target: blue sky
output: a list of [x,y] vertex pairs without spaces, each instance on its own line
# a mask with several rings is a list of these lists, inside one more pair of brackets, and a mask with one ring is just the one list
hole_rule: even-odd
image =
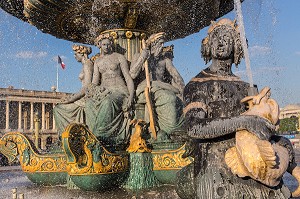
[[[265,86],[271,87],[272,91],[272,96],[282,107],[288,104],[295,103],[300,103],[300,25],[299,21],[300,17],[299,9],[300,7],[300,0],[245,0],[242,6],[244,18],[246,33],[248,40],[250,55],[250,59],[254,82],[261,89]],[[56,85],[56,77],[57,55],[61,56],[66,65],[66,70],[59,69],[59,90],[65,92],[75,92],[80,89],[81,84],[78,78],[81,68],[81,64],[75,61],[72,49],[73,42],[65,41],[43,33],[34,27],[11,16],[0,10],[0,66],[1,70],[0,75],[0,87],[4,88],[11,85],[16,88],[20,88],[38,90],[50,90],[51,86]],[[189,36],[185,38],[169,42],[165,45],[175,44],[174,56],[174,64],[182,75],[186,83],[194,76],[206,67],[204,62],[201,57],[200,52],[201,40],[206,36],[207,28],[204,28],[198,33]],[[245,73],[245,65],[243,60],[238,69],[233,67],[234,73],[240,76],[247,82],[247,77]],[[235,19],[235,13],[231,12],[224,17]],[[98,48],[93,48],[93,55],[98,52]]]

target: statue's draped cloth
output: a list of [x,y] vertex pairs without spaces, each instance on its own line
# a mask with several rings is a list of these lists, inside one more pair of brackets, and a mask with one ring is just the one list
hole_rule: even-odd
[[57,127],[59,132],[63,132],[64,128],[71,122],[76,122],[85,123],[95,136],[106,144],[113,146],[126,143],[129,139],[128,127],[129,125],[129,119],[125,118],[123,110],[123,105],[126,101],[129,94],[126,86],[119,85],[112,88],[108,88],[104,89],[99,86],[91,84],[88,88],[87,92],[85,97],[71,104],[60,104],[55,107],[54,111]]
[[66,126],[71,123],[76,122],[81,123],[85,123],[85,98],[81,98],[81,99],[74,102],[75,103],[67,104],[59,104],[54,107],[53,112],[55,120],[55,124],[59,134],[60,137],[61,135],[61,133],[64,132]]
[[[154,105],[154,110],[156,114],[156,120],[160,130],[167,134],[171,134],[174,130],[178,130],[182,128],[184,120],[183,113],[183,104],[181,99],[177,96],[180,93],[178,89],[171,85],[171,84],[159,81],[152,81],[151,84],[151,92],[150,92],[153,105]],[[136,93],[138,101],[136,102],[139,104],[145,104],[146,102],[144,91],[146,85],[146,81],[143,81],[137,88]]]

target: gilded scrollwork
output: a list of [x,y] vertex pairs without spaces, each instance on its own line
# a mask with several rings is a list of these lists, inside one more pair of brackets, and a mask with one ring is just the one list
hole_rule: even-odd
[[33,146],[27,137],[20,133],[16,132],[12,132],[6,134],[1,138],[0,151],[9,158],[10,162],[16,159],[18,155],[21,165],[23,171],[32,173],[35,172],[66,172],[66,158],[64,154],[46,155],[41,155]]
[[176,150],[162,151],[161,152],[155,151],[152,152],[153,160],[153,170],[167,170],[180,169],[186,166],[192,162],[194,160],[191,158],[182,158],[183,153],[184,155],[185,149],[185,145]]
[[[89,131],[85,125],[81,124],[70,124],[66,129],[62,136],[63,140],[64,140],[69,144],[64,144],[64,148],[66,152],[68,159],[68,163],[67,170],[70,175],[75,175],[106,174],[123,172],[128,169],[128,155],[125,153],[118,154],[112,153],[105,149],[93,134]],[[77,161],[72,161],[75,159]]]

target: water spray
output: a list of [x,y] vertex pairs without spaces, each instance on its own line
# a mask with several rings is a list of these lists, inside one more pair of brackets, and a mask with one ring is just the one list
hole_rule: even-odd
[[257,94],[257,88],[254,87],[252,71],[251,72],[251,68],[249,54],[245,33],[244,23],[243,20],[243,16],[241,6],[241,0],[234,0],[234,5],[236,13],[236,16],[239,28],[240,33],[240,37],[244,53],[246,68],[248,79],[250,86],[248,95],[253,95]]

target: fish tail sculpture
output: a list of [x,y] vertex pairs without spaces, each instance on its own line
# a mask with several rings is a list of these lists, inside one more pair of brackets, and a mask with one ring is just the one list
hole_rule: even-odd
[[[293,154],[293,150],[289,140],[285,139],[278,135],[277,141],[271,143],[269,140],[262,140],[253,133],[246,130],[241,130],[236,132],[236,146],[233,147],[227,150],[225,154],[225,162],[232,172],[240,177],[244,177],[248,176],[266,185],[273,187],[279,184],[283,175],[286,171],[292,174],[296,179],[300,185],[300,168],[295,164],[291,164],[291,154]],[[279,117],[279,107],[276,101],[270,98],[270,88],[264,87],[258,95],[245,97],[241,102],[248,103],[249,109],[242,115],[249,115],[258,116],[266,119],[275,125],[278,121]],[[300,186],[291,194],[294,198],[300,196]]]

